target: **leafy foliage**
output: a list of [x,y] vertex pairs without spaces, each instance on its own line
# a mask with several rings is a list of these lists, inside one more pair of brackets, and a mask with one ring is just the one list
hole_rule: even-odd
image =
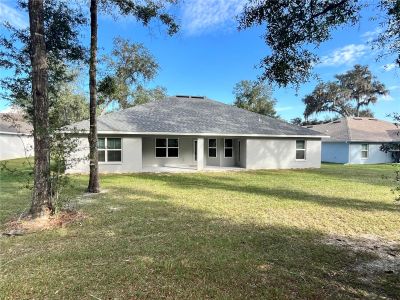
[[104,60],[106,63],[106,69],[108,73],[99,83],[97,88],[99,95],[98,103],[101,108],[102,113],[106,112],[111,104],[116,104],[118,109],[124,109],[134,105],[145,103],[154,99],[160,100],[166,97],[166,89],[158,86],[154,89],[146,90],[142,84],[151,80],[156,76],[159,66],[155,59],[147,49],[141,44],[130,43],[126,40],[118,38],[114,40],[114,47],[110,56],[105,56]]
[[272,96],[272,90],[270,86],[264,83],[260,83],[248,80],[242,80],[236,84],[233,90],[233,93],[235,96],[234,106],[248,110],[254,112],[276,118],[278,117],[275,108],[276,100]]
[[116,7],[121,15],[122,15],[135,17],[138,22],[142,23],[143,26],[149,26],[152,20],[158,20],[167,27],[167,32],[169,35],[173,35],[179,31],[179,25],[174,21],[174,17],[166,11],[169,5],[173,4],[177,4],[177,0],[166,0],[162,1],[154,0],[141,1],[135,0],[99,0],[101,10],[107,13],[115,14],[115,9]]
[[336,81],[324,83],[319,83],[311,94],[307,95],[303,100],[306,106],[304,113],[306,118],[314,113],[327,112],[333,112],[345,117],[348,116],[358,116],[373,117],[373,113],[369,110],[361,110],[362,107],[366,107],[370,104],[376,103],[379,95],[386,95],[388,92],[383,83],[378,81],[368,68],[368,66],[355,65],[353,69],[343,74],[335,75]]
[[354,0],[315,0],[310,1],[296,0],[288,0],[265,1],[250,0],[239,17],[239,29],[244,29],[259,25],[265,25],[266,31],[264,35],[265,42],[271,49],[271,53],[262,60],[260,66],[265,70],[259,79],[277,83],[280,87],[290,84],[298,85],[308,79],[311,75],[311,69],[319,60],[318,56],[310,50],[309,45],[313,44],[316,49],[323,42],[331,39],[331,30],[346,24],[355,24],[359,18],[360,5]]
[[376,48],[379,48],[384,55],[396,55],[396,61],[400,68],[400,2],[396,0],[383,0],[368,2],[363,2],[356,0],[283,0],[267,1],[249,0],[239,18],[239,29],[243,30],[255,26],[263,25],[265,29],[264,38],[266,44],[270,47],[271,53],[261,60],[260,68],[264,69],[260,79],[275,83],[280,86],[285,86],[292,84],[297,87],[308,80],[313,76],[312,69],[320,60],[314,50],[319,48],[322,43],[331,39],[333,30],[346,25],[354,26],[359,22],[362,9],[369,6],[376,11],[383,11],[386,17],[381,26],[384,30],[375,42]]
[[[393,163],[394,171],[394,185],[392,189],[392,191],[395,195],[395,199],[396,201],[400,201],[400,150],[400,142],[394,142],[390,143],[385,143],[381,145],[380,150],[386,153],[391,153],[391,155],[393,159],[394,165]],[[400,113],[394,113],[390,116],[394,119],[394,123],[399,129],[398,133],[397,131],[397,136],[400,137]]]
[[[87,23],[85,17],[78,9],[69,7],[64,1],[51,0],[45,1],[44,8],[45,39],[48,63],[48,94],[50,107],[54,106],[61,93],[63,83],[72,81],[74,78],[74,74],[68,71],[71,64],[81,62],[86,59],[85,48],[79,44],[79,27]],[[11,75],[1,78],[0,82],[3,88],[3,97],[11,102],[11,104],[18,106],[24,109],[31,120],[33,113],[33,106],[31,92],[31,76],[30,47],[29,28],[25,28],[19,29],[9,24],[5,24],[8,33],[0,37],[0,67],[11,70]],[[27,2],[22,0],[18,2],[20,9],[27,10]]]
[[380,8],[386,13],[386,18],[382,25],[385,26],[385,30],[379,34],[378,38],[373,41],[374,48],[382,51],[380,55],[382,57],[391,55],[395,55],[396,58],[395,61],[400,68],[400,0],[381,0],[380,4]]
[[322,120],[318,120],[317,118],[304,120],[300,117],[297,117],[290,120],[291,125],[292,124],[300,126],[315,125],[327,123],[332,122],[339,119],[339,117],[335,117],[331,118],[327,117],[326,118]]

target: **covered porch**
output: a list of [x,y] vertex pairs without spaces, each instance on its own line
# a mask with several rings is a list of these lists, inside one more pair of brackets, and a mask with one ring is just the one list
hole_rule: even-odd
[[207,137],[185,136],[170,136],[166,137],[162,136],[146,136],[142,138],[142,172],[192,172],[200,170],[211,171],[241,170],[245,168],[246,146],[246,140],[242,138],[228,137]]

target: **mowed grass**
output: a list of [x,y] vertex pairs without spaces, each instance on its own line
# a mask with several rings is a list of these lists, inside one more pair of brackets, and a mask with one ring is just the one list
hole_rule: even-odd
[[[292,170],[181,174],[151,174],[101,175],[101,186],[107,192],[79,200],[78,208],[89,216],[84,221],[61,228],[14,237],[0,237],[0,298],[27,299],[162,299],[186,299],[305,298],[309,299],[381,297],[396,298],[400,297],[400,275],[381,272],[366,280],[356,266],[371,262],[377,257],[372,253],[333,245],[326,242],[331,236],[352,238],[373,237],[386,241],[400,242],[400,207],[394,204],[388,181],[381,176],[392,176],[392,167],[388,165],[361,166],[324,165],[320,170]],[[21,177],[2,172],[0,184],[0,222],[4,223],[29,206],[29,192],[21,188]],[[87,180],[86,176],[72,176],[74,187],[68,189],[74,199],[84,192]]]

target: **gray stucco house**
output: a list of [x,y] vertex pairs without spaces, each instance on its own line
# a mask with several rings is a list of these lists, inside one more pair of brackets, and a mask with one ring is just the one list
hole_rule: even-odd
[[33,139],[32,132],[33,128],[30,124],[26,122],[22,114],[18,113],[0,113],[0,160],[6,160],[19,158],[28,157],[33,155]]
[[364,164],[387,163],[392,162],[391,154],[380,151],[380,146],[384,143],[400,142],[400,137],[398,133],[400,130],[395,124],[385,121],[373,118],[347,117],[329,123],[310,126],[306,127],[330,136],[330,139],[322,138],[322,161],[327,162],[351,164]]
[[[323,134],[309,129],[289,124],[283,121],[254,113],[202,97],[192,96],[175,96],[156,102],[152,102],[98,117],[98,134],[99,168],[101,173],[153,171],[227,169],[275,169],[298,168],[319,168],[321,160],[321,139]],[[87,157],[88,153],[87,135],[83,133],[80,137],[80,149],[75,155],[79,157]],[[88,161],[81,161],[69,170],[70,173],[88,173]],[[87,132],[89,128],[89,121],[83,121],[73,125],[78,130]]]

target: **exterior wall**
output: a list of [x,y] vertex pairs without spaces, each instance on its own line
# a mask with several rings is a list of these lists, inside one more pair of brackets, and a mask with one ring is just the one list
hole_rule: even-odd
[[344,142],[322,142],[322,149],[321,154],[322,160],[323,162],[340,163],[348,163],[349,157],[349,144]]
[[[139,137],[128,137],[114,136],[117,137],[121,137],[122,149],[122,162],[99,162],[99,173],[119,173],[140,172],[142,169],[142,139]],[[89,163],[88,159],[89,151],[89,145],[87,137],[81,137],[77,151],[73,153],[73,158],[80,160],[76,163],[71,168],[67,170],[67,173],[89,173]],[[100,134],[99,137],[103,137]]]
[[12,134],[0,134],[0,160],[6,160],[18,158],[33,156],[33,137],[24,135]]
[[179,158],[172,158],[168,157],[162,158],[156,158],[155,151],[155,142],[156,138],[167,138],[164,136],[159,136],[155,137],[142,137],[143,145],[143,166],[148,167],[169,166],[173,167],[186,166],[190,166],[194,167],[197,166],[197,162],[194,159],[194,154],[193,150],[195,138],[187,137],[176,137],[168,136],[168,138],[179,138]]
[[[224,144],[224,138],[217,138],[217,157],[213,158],[208,156],[208,138],[206,138],[205,141],[204,150],[206,161],[206,166],[210,166],[231,167],[238,166],[237,161],[237,139],[233,139],[233,153],[232,157],[225,157]],[[213,136],[212,139],[214,138]]]
[[306,160],[296,160],[296,139],[271,139],[267,138],[261,139],[248,138],[246,145],[246,169],[280,169],[303,168],[320,168],[321,162],[321,140],[317,139],[310,139],[306,140]]
[[384,163],[388,163],[392,162],[391,156],[390,153],[385,153],[379,150],[381,143],[365,143],[369,145],[369,153],[368,158],[364,159],[365,158],[361,158],[361,144],[365,144],[363,143],[352,143],[350,144],[349,145],[350,149],[349,158],[349,163],[352,164],[371,164]]

